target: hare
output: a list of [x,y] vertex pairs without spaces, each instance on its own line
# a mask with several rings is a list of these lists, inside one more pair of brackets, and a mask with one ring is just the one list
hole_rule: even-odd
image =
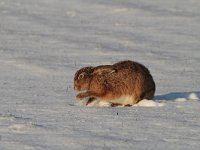
[[154,97],[155,89],[156,89],[154,80],[149,71],[145,66],[139,63],[133,61],[127,60],[128,61],[123,61],[116,63],[112,65],[105,65],[94,67],[84,67],[77,71],[74,77],[74,89],[79,92],[84,91],[81,93],[77,94],[76,98],[78,99],[89,98],[89,102],[95,99],[102,99],[107,101],[114,105],[133,105],[137,103],[143,99],[151,99]]

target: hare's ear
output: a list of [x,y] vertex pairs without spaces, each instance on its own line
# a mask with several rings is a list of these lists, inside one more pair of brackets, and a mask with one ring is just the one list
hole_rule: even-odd
[[93,72],[93,74],[101,75],[106,74],[111,74],[117,71],[115,70],[117,69],[109,68],[100,68],[102,69],[98,69]]
[[80,80],[84,78],[86,74],[87,73],[83,72],[78,76],[78,80]]
[[93,73],[94,69],[95,68],[91,66],[87,68],[87,70],[89,73]]

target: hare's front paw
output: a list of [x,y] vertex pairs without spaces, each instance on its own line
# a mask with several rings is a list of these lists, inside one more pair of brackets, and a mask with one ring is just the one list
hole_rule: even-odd
[[85,94],[83,93],[79,93],[78,95],[77,93],[76,99],[80,99],[78,100],[85,98]]

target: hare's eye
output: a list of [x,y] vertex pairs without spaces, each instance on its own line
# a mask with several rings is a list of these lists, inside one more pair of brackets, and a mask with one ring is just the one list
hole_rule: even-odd
[[84,78],[84,74],[82,72],[78,77],[79,80]]

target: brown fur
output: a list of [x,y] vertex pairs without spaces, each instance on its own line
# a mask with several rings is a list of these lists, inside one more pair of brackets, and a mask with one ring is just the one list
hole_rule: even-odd
[[132,105],[138,102],[143,99],[151,99],[154,97],[155,89],[155,84],[153,79],[149,71],[146,67],[139,63],[131,61],[122,61],[112,65],[108,65],[93,67],[85,67],[77,71],[74,78],[74,88],[75,90],[80,91],[85,90],[85,92],[81,93],[80,92],[77,96],[78,99],[82,99],[87,97],[98,98],[103,99],[108,101],[112,100],[112,101],[118,98],[125,96],[129,96],[131,99],[130,105]]

